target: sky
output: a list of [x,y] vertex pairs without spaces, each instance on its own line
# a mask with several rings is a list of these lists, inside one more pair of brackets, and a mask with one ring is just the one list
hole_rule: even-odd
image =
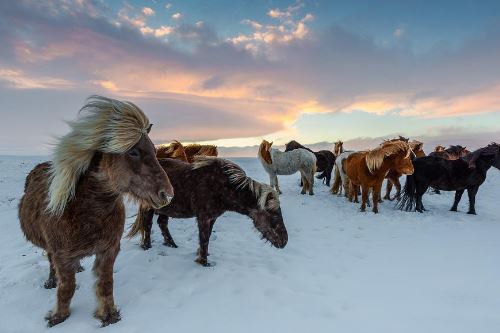
[[144,110],[154,124],[151,136],[156,144],[179,140],[183,142],[215,143],[220,147],[231,147],[232,155],[246,154],[242,147],[254,146],[264,138],[281,145],[294,138],[303,144],[328,143],[341,139],[357,148],[371,148],[383,138],[400,134],[435,143],[479,146],[500,139],[500,1],[322,1],[237,1],[85,0],[35,1],[0,1],[0,154],[49,154],[56,137],[68,131],[64,121],[73,119],[89,95],[98,94],[134,102]]

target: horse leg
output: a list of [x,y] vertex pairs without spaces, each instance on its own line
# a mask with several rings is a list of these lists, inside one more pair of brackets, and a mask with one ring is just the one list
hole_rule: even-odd
[[302,187],[301,194],[306,194],[308,186],[308,181],[305,174],[301,171],[300,170],[301,178],[301,183]]
[[451,211],[457,211],[457,207],[459,203],[464,192],[463,188],[462,190],[457,190],[455,193],[454,203],[453,204],[450,210]]
[[329,187],[331,182],[331,178],[333,170],[333,164],[331,164],[327,167],[326,174],[326,179],[325,177],[326,186],[328,186]]
[[44,286],[45,289],[49,289],[56,288],[57,286],[57,281],[56,274],[52,258],[52,255],[49,253],[47,253],[48,260],[49,262],[50,270],[48,279],[45,281]]
[[466,213],[476,215],[475,206],[475,198],[478,191],[479,186],[475,186],[467,189],[468,196],[469,198],[469,211]]
[[416,206],[415,208],[417,212],[424,213],[422,212],[427,210],[425,208],[423,205],[422,198],[424,194],[427,190],[428,188],[428,186],[424,186],[420,184],[417,181],[416,186]]
[[366,211],[366,205],[368,198],[369,188],[367,187],[363,186],[361,187],[362,195],[362,202],[360,210],[363,212]]
[[76,275],[75,268],[75,264],[74,260],[62,259],[52,255],[51,259],[54,266],[58,282],[57,295],[57,304],[54,310],[50,311],[45,318],[47,321],[49,327],[59,324],[68,318],[70,314],[70,303],[75,291],[76,286],[75,275]]
[[394,180],[394,185],[396,188],[396,193],[395,198],[392,199],[397,199],[399,201],[401,198],[401,185],[399,178],[399,177]]
[[314,188],[314,179],[315,179],[314,175],[315,171],[314,168],[313,168],[309,177],[308,185],[308,189],[309,195],[314,195],[313,186]]
[[375,214],[379,212],[378,208],[378,204],[381,197],[381,190],[382,184],[380,184],[373,187],[372,199],[373,201],[373,211]]
[[105,251],[96,253],[96,256],[94,264],[93,271],[97,279],[95,286],[95,289],[98,305],[94,315],[98,319],[100,319],[102,323],[102,327],[118,322],[121,319],[120,314],[114,303],[113,290],[113,267],[120,248],[119,242]]
[[387,179],[386,188],[386,193],[383,199],[386,200],[392,201],[392,199],[390,197],[390,193],[392,189],[393,184],[391,179]]
[[141,246],[144,250],[147,250],[151,248],[151,231],[153,223],[154,211],[155,210],[149,209],[151,210],[146,210],[148,211],[142,214],[146,215],[144,217],[143,223],[144,229],[144,237]]
[[205,267],[209,267],[211,266],[207,259],[208,255],[208,250],[209,242],[211,231],[215,222],[215,218],[206,218],[198,217],[197,219],[199,234],[199,243],[198,256],[195,261],[201,265]]
[[279,188],[278,179],[277,175],[275,174],[271,176],[270,177],[270,183],[271,187],[274,187],[279,194],[283,194],[282,193]]
[[169,231],[168,226],[169,217],[165,215],[159,213],[158,217],[157,222],[163,236],[164,240],[164,245],[169,247],[176,248],[178,247],[174,241]]

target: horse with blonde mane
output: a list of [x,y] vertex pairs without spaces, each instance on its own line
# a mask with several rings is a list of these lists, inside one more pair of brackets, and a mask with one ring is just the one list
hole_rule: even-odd
[[125,220],[124,194],[138,201],[159,208],[168,204],[173,196],[173,189],[167,176],[156,159],[154,146],[148,135],[151,125],[145,114],[133,103],[93,95],[82,108],[77,119],[69,124],[71,129],[69,133],[60,138],[56,146],[52,161],[39,164],[27,176],[23,195],[19,205],[19,218],[22,230],[27,239],[47,252],[50,268],[49,278],[45,284],[46,289],[57,286],[57,305],[46,317],[49,327],[65,321],[70,316],[70,303],[76,288],[75,275],[80,259],[87,256],[96,255],[93,270],[97,278],[95,289],[98,305],[95,315],[104,326],[120,321],[120,315],[114,303],[113,292],[113,266],[119,251]]
[[158,147],[157,148],[156,152],[156,156],[158,159],[163,158],[170,158],[180,160],[185,162],[189,162],[188,161],[184,146],[178,141],[176,140],[174,141],[168,145],[162,145]]
[[411,160],[411,149],[408,143],[399,140],[394,142],[389,142],[373,150],[353,153],[346,159],[345,166],[345,170],[349,180],[349,201],[357,200],[357,186],[361,186],[362,198],[361,211],[365,211],[370,190],[372,190],[373,208],[373,213],[378,213],[378,205],[380,197],[381,187],[384,179],[389,170],[393,169],[404,174],[413,174],[413,166]]
[[344,189],[344,194],[347,198],[348,194],[348,178],[345,172],[345,162],[348,156],[355,152],[350,150],[348,151],[344,151],[343,142],[339,140],[339,141],[335,142],[334,147],[334,153],[336,158],[335,161],[335,173],[334,182],[330,191],[332,194],[336,194],[341,197],[342,193],[342,189]]
[[[386,193],[383,199],[391,201],[395,199],[399,200],[401,195],[401,184],[399,180],[402,175],[403,174],[393,169],[391,169],[385,178],[387,179],[386,186]],[[413,140],[409,143],[415,158],[426,156],[425,152],[423,150],[423,143],[417,140]],[[393,186],[393,184],[396,188],[396,193],[393,199],[390,195]],[[381,144],[383,145],[387,142],[396,141],[399,139],[393,139],[385,142]],[[406,143],[410,140],[406,139]],[[402,138],[400,135],[400,139]]]
[[189,163],[193,163],[195,159],[196,156],[208,156],[217,157],[218,155],[218,151],[216,146],[214,145],[212,145],[188,144],[190,145],[184,146],[185,153],[187,157],[187,159]]
[[273,143],[263,140],[259,148],[258,156],[264,168],[269,175],[270,179],[270,185],[275,188],[281,194],[279,187],[277,175],[290,175],[299,171],[301,174],[302,185],[303,183],[301,194],[306,194],[307,192],[311,195],[313,195],[314,177],[316,170],[316,158],[313,153],[305,149],[300,148],[285,152],[280,151],[271,147]]

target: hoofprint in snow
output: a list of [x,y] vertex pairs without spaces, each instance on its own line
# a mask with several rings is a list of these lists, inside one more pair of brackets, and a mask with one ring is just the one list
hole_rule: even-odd
[[[500,195],[500,173],[492,168],[477,197],[477,216],[466,215],[467,197],[463,197],[458,213],[450,212],[453,192],[424,196],[424,203],[428,211],[422,214],[396,211],[392,202],[381,203],[380,214],[359,213],[359,204],[351,204],[342,197],[332,196],[327,187],[316,181],[314,196],[298,194],[299,175],[280,176],[283,193],[280,197],[282,209],[289,236],[288,246],[280,251],[264,243],[247,218],[234,213],[225,214],[216,222],[210,245],[212,268],[203,268],[194,262],[197,246],[197,228],[193,219],[172,219],[169,226],[179,248],[173,249],[163,246],[158,228],[154,225],[153,248],[144,252],[138,245],[140,239],[123,239],[114,272],[116,302],[121,311],[122,321],[103,329],[99,328],[100,322],[91,316],[95,307],[91,257],[83,260],[84,272],[76,274],[78,287],[72,302],[70,319],[49,330],[43,318],[55,303],[56,291],[43,289],[43,284],[48,274],[48,262],[42,251],[24,240],[17,217],[17,205],[23,191],[25,176],[42,158],[0,156],[0,332],[114,332],[258,332],[440,332],[500,332],[500,220],[497,214]],[[256,159],[233,159],[257,180],[267,182],[269,178]],[[135,206],[129,203],[128,216],[135,214]]]

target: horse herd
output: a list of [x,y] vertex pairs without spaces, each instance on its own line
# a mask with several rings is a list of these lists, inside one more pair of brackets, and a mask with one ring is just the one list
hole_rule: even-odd
[[[58,140],[52,161],[39,164],[28,174],[19,206],[19,218],[22,231],[28,240],[46,251],[50,266],[49,276],[44,286],[48,288],[57,288],[57,302],[55,308],[46,315],[48,326],[59,324],[70,316],[70,303],[76,288],[75,277],[81,259],[95,254],[93,271],[97,279],[95,290],[98,305],[94,315],[104,326],[120,321],[120,314],[114,303],[113,290],[113,265],[118,254],[125,223],[124,195],[134,199],[139,205],[138,214],[128,234],[129,238],[141,233],[141,245],[145,250],[151,247],[150,233],[155,214],[166,246],[177,247],[168,227],[169,218],[196,218],[199,233],[199,245],[196,262],[204,266],[210,265],[207,259],[210,236],[216,219],[227,211],[233,211],[249,217],[263,238],[277,248],[285,247],[289,239],[280,208],[278,176],[300,172],[302,193],[313,195],[315,173],[329,186],[334,171],[335,177],[331,192],[338,195],[344,194],[350,201],[358,202],[358,194],[362,196],[361,210],[373,204],[373,211],[377,214],[383,180],[388,179],[384,199],[393,200],[390,195],[393,184],[396,188],[396,197],[400,209],[423,211],[422,196],[429,187],[439,190],[456,191],[452,210],[456,210],[463,192],[468,190],[470,204],[469,213],[475,213],[475,196],[480,185],[484,182],[487,170],[492,166],[500,169],[500,146],[494,143],[470,153],[464,147],[454,146],[425,156],[422,143],[401,137],[383,142],[375,149],[363,151],[344,151],[342,141],[336,142],[333,152],[326,150],[314,152],[295,141],[288,142],[285,152],[272,148],[272,142],[262,141],[258,151],[258,157],[270,178],[270,185],[259,182],[247,176],[241,167],[230,161],[216,157],[218,153],[216,146],[198,145],[182,145],[178,140],[166,146],[155,147],[148,136],[152,126],[143,111],[133,103],[99,96],[91,96],[80,111],[78,118],[70,124],[70,132]],[[407,177],[402,196],[399,179],[404,173]],[[372,204],[367,197],[372,193]]]

